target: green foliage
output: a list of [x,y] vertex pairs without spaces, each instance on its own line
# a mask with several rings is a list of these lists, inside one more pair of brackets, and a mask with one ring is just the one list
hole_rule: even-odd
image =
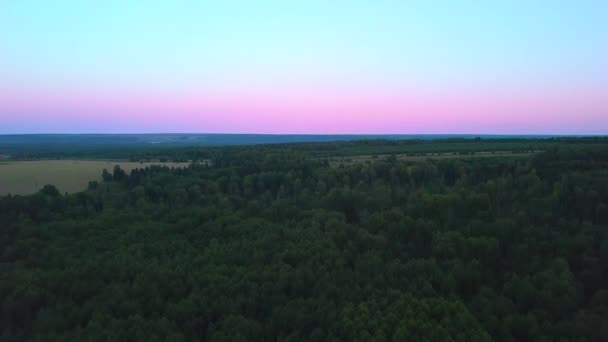
[[104,181],[91,183],[86,191],[63,196],[50,184],[32,196],[0,196],[0,340],[183,341],[342,341],[488,341],[540,340],[603,341],[608,334],[608,164],[608,149],[582,141],[526,159],[490,158],[410,162],[379,157],[372,162],[332,168],[318,156],[323,151],[346,153],[354,146],[382,151],[404,143],[343,143],[215,148],[212,166],[195,163],[186,168],[150,167],[126,172],[119,168],[103,174]]
[[58,190],[55,186],[46,184],[40,191],[41,193],[46,195],[48,196],[55,197],[59,195],[59,191]]

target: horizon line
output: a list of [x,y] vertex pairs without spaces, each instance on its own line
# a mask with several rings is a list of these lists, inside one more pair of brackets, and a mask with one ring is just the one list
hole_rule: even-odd
[[48,136],[59,135],[240,135],[263,136],[535,136],[558,137],[608,137],[608,133],[583,133],[579,134],[573,133],[258,133],[240,132],[236,133],[232,132],[228,133],[222,132],[141,132],[137,133],[129,132],[109,132],[105,133],[93,132],[81,132],[77,133],[69,132],[63,133],[0,133],[0,136],[7,136],[44,135]]

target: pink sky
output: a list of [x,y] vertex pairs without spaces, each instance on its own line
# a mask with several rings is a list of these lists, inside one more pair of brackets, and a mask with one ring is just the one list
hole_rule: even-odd
[[197,1],[78,1],[66,3],[46,1],[0,1],[0,134],[21,133],[143,133],[150,132],[318,134],[357,133],[398,134],[608,134],[608,1],[515,0],[499,2],[434,0],[430,1],[345,1],[310,0],[301,2],[236,0],[215,2]]
[[413,89],[338,89],[326,87],[314,89],[248,90],[232,89],[194,92],[114,91],[94,89],[67,92],[63,90],[6,90],[0,96],[0,117],[4,123],[0,133],[63,133],[72,131],[94,133],[100,132],[133,133],[153,132],[248,133],[388,134],[445,133],[527,134],[608,134],[608,103],[603,89],[557,89],[538,91],[523,89],[509,91],[494,89],[469,89],[444,91]]

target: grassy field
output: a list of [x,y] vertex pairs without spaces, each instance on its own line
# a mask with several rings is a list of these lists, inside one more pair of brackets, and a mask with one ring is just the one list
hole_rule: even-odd
[[[513,152],[509,151],[503,151],[487,152],[484,151],[480,152],[471,152],[468,154],[460,154],[451,152],[435,153],[427,153],[420,155],[414,155],[398,154],[394,155],[398,160],[409,161],[423,161],[431,159],[460,159],[479,158],[522,157],[526,157],[542,151]],[[356,163],[361,163],[372,162],[375,160],[381,160],[390,156],[388,155],[357,155],[359,156],[345,157],[338,157],[328,158],[331,167],[336,167],[342,165],[348,165]]]
[[187,166],[188,163],[135,162],[121,161],[99,161],[77,160],[39,160],[37,161],[10,161],[0,162],[0,195],[14,194],[23,195],[34,193],[48,183],[54,185],[62,192],[75,192],[85,190],[89,181],[100,180],[102,171],[104,168],[111,172],[116,164],[129,173],[134,168],[141,168],[152,165],[165,165],[169,167]]

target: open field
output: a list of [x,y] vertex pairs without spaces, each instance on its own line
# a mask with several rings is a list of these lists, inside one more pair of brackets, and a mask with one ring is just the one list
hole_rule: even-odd
[[[433,153],[418,154],[414,155],[400,154],[395,154],[396,160],[411,161],[423,161],[431,159],[461,159],[480,158],[503,157],[526,157],[543,151],[533,151],[521,152],[503,151],[487,152],[472,152],[468,154],[460,154],[451,152]],[[330,166],[334,167],[342,165],[348,165],[356,163],[365,163],[385,159],[391,155],[358,155],[360,156],[344,157],[336,157],[328,158],[329,160]]]
[[190,163],[160,162],[147,162],[72,160],[39,160],[35,161],[10,161],[0,162],[0,195],[15,194],[23,195],[34,193],[48,183],[54,185],[61,191],[70,193],[85,190],[89,181],[101,180],[101,175],[104,168],[111,172],[116,164],[128,173],[134,168],[142,168],[152,165],[162,165],[170,167],[186,166]]

